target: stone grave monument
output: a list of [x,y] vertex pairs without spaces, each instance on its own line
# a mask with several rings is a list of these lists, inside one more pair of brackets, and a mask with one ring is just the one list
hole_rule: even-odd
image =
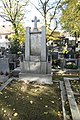
[[25,58],[24,58],[22,62],[21,60],[21,71],[20,76],[21,74],[22,73],[26,73],[24,74],[28,75],[28,73],[33,74],[42,74],[46,75],[51,73],[51,64],[47,62],[47,58],[46,47],[46,29],[43,25],[40,32],[40,30],[38,30],[37,26],[37,22],[39,22],[39,19],[38,21],[36,16],[33,21],[32,19],[32,22],[34,22],[34,28],[32,32],[30,27],[27,27],[26,30],[26,34],[25,49]]
[[37,22],[39,22],[39,19],[38,21],[36,16],[34,20],[33,19],[34,24],[34,28],[32,32],[29,26],[28,28],[27,26],[26,30],[26,34],[25,49],[25,57],[23,63],[22,61],[22,65],[21,70],[25,72],[37,73],[42,74],[46,74],[51,73],[51,69],[50,71],[51,68],[50,63],[47,62],[47,58],[46,47],[46,30],[44,26],[40,29],[42,29],[42,31],[39,31],[37,27]]
[[9,65],[8,58],[0,58],[0,82],[6,82],[4,81],[8,80],[9,75],[8,77],[8,75],[10,71],[9,69]]
[[9,69],[9,65],[8,58],[0,58],[0,72],[3,72],[4,75],[7,71],[8,74],[10,70]]

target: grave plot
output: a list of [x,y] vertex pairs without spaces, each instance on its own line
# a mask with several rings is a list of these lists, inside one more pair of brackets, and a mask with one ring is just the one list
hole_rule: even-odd
[[62,106],[61,103],[61,97],[59,83],[57,82],[51,85],[42,85],[31,82],[32,83],[26,84],[25,82],[21,81],[12,81],[8,86],[3,89],[4,90],[0,92],[0,120],[31,120],[63,120]]
[[80,80],[76,80],[74,79],[70,81],[72,89],[74,93],[75,99],[78,105],[79,111],[80,109]]

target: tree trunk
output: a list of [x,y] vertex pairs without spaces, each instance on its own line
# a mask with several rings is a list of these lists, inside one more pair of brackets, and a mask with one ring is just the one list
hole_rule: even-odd
[[15,35],[18,35],[18,32],[17,27],[15,23],[13,23],[13,24]]

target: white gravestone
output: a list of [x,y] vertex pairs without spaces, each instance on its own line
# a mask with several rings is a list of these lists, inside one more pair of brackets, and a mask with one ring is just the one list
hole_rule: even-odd
[[34,28],[32,32],[30,27],[27,27],[26,30],[26,34],[25,49],[25,62],[24,60],[21,66],[24,66],[20,69],[22,69],[22,71],[29,72],[33,73],[46,74],[51,72],[49,67],[51,67],[47,61],[46,50],[46,28],[44,26],[40,29],[42,30],[40,32],[37,27],[37,22],[39,22],[39,19],[38,21],[36,16],[32,22],[34,22]]

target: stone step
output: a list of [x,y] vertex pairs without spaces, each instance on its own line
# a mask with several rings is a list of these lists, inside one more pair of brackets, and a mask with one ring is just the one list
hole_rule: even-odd
[[64,80],[80,80],[79,77],[73,77],[75,78],[70,77],[72,78],[68,77],[64,77]]
[[37,74],[23,73],[19,73],[19,80],[23,81],[27,83],[27,82],[36,81],[37,83],[44,84],[53,84],[52,80],[52,76],[49,74]]

